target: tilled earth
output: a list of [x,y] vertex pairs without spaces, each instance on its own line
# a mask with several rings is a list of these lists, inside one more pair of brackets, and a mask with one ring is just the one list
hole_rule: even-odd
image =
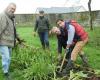
[[[75,68],[72,70],[72,72],[71,71],[68,74],[64,74],[62,71],[64,70],[67,64],[67,60],[65,60],[64,65],[63,64],[62,71],[61,72],[59,70],[60,68],[62,60],[61,61],[59,61],[59,63],[57,64],[57,70],[56,70],[56,74],[57,76],[56,77],[59,78],[60,80],[100,80],[100,74],[96,74],[95,70],[92,69],[92,68],[89,67],[85,67],[81,65],[75,64]],[[87,75],[84,77],[84,75]],[[71,73],[73,73],[71,74]],[[82,72],[82,73],[81,73]],[[72,75],[73,75],[73,76]]]

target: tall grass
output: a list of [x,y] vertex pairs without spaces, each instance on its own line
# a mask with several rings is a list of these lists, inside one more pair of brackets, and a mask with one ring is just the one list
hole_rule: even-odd
[[[25,47],[20,45],[16,46],[13,50],[11,62],[10,70],[13,77],[13,80],[33,80],[31,79],[36,80],[56,80],[55,75],[56,77],[55,72],[57,60],[57,42],[56,38],[52,37],[50,39],[50,51],[45,50],[47,51],[42,50],[40,42],[38,35],[37,36],[33,36],[33,28],[31,27],[18,27],[18,29],[17,30],[21,38],[25,39],[26,43],[27,44],[34,47],[34,49],[33,49],[29,47]],[[100,57],[100,38],[99,31],[100,33],[100,28],[95,28],[95,30],[94,31],[90,31],[88,28],[87,31],[89,33],[90,41],[88,45],[84,48],[84,50],[88,56],[89,60],[89,63],[91,67],[96,69],[100,69],[99,64],[100,66],[100,60],[99,55]],[[80,63],[81,64],[80,58],[78,58],[77,63]],[[39,47],[38,49],[36,48]],[[1,73],[0,75],[1,77]]]

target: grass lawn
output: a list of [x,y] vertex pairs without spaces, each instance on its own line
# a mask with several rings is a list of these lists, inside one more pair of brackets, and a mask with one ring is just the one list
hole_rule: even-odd
[[[89,29],[86,29],[89,34],[90,40],[86,47],[85,46],[84,50],[89,59],[89,63],[91,67],[95,69],[99,69],[100,71],[100,28],[95,28],[94,31],[90,31]],[[26,43],[29,45],[37,47],[41,47],[40,42],[38,36],[33,36],[33,28],[29,27],[30,28],[26,27],[25,28],[23,27],[18,27],[18,29],[17,29],[19,34],[21,38],[25,39]],[[55,53],[56,55],[57,51],[57,42],[56,38],[52,37],[50,37],[50,50],[54,52],[52,53]],[[18,71],[20,72],[17,72],[18,70],[15,69],[11,66],[10,68],[14,70],[10,73],[13,75],[14,75],[14,74],[18,76],[13,80],[23,80],[25,79],[20,79],[16,78],[19,76],[17,74],[19,73],[19,75],[21,70]],[[0,63],[0,80],[3,80],[3,76],[2,72],[1,61]],[[77,63],[80,63],[81,64],[80,58],[78,57]]]

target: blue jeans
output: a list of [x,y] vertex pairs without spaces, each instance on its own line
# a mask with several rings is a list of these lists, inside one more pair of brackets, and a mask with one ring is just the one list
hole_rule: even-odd
[[46,32],[38,32],[41,43],[42,46],[45,50],[45,47],[49,48],[49,44],[48,35],[48,31],[44,31]]
[[4,73],[8,73],[10,62],[10,55],[12,50],[13,49],[7,46],[1,46],[0,44],[0,53],[2,57],[2,65]]

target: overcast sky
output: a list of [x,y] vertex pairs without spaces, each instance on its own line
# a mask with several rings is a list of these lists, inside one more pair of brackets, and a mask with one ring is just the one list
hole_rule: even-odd
[[[5,8],[5,6],[6,8],[8,4],[12,2],[16,3],[17,6],[16,13],[23,13],[21,14],[26,13],[24,14],[29,13],[35,13],[37,7],[43,7],[47,8],[52,7],[68,7],[82,5],[84,6],[86,10],[88,10],[87,6],[88,8],[87,4],[88,0],[0,0],[0,12],[2,12]],[[92,5],[92,10],[100,10],[100,5],[99,0],[92,0],[92,4],[91,7]]]

